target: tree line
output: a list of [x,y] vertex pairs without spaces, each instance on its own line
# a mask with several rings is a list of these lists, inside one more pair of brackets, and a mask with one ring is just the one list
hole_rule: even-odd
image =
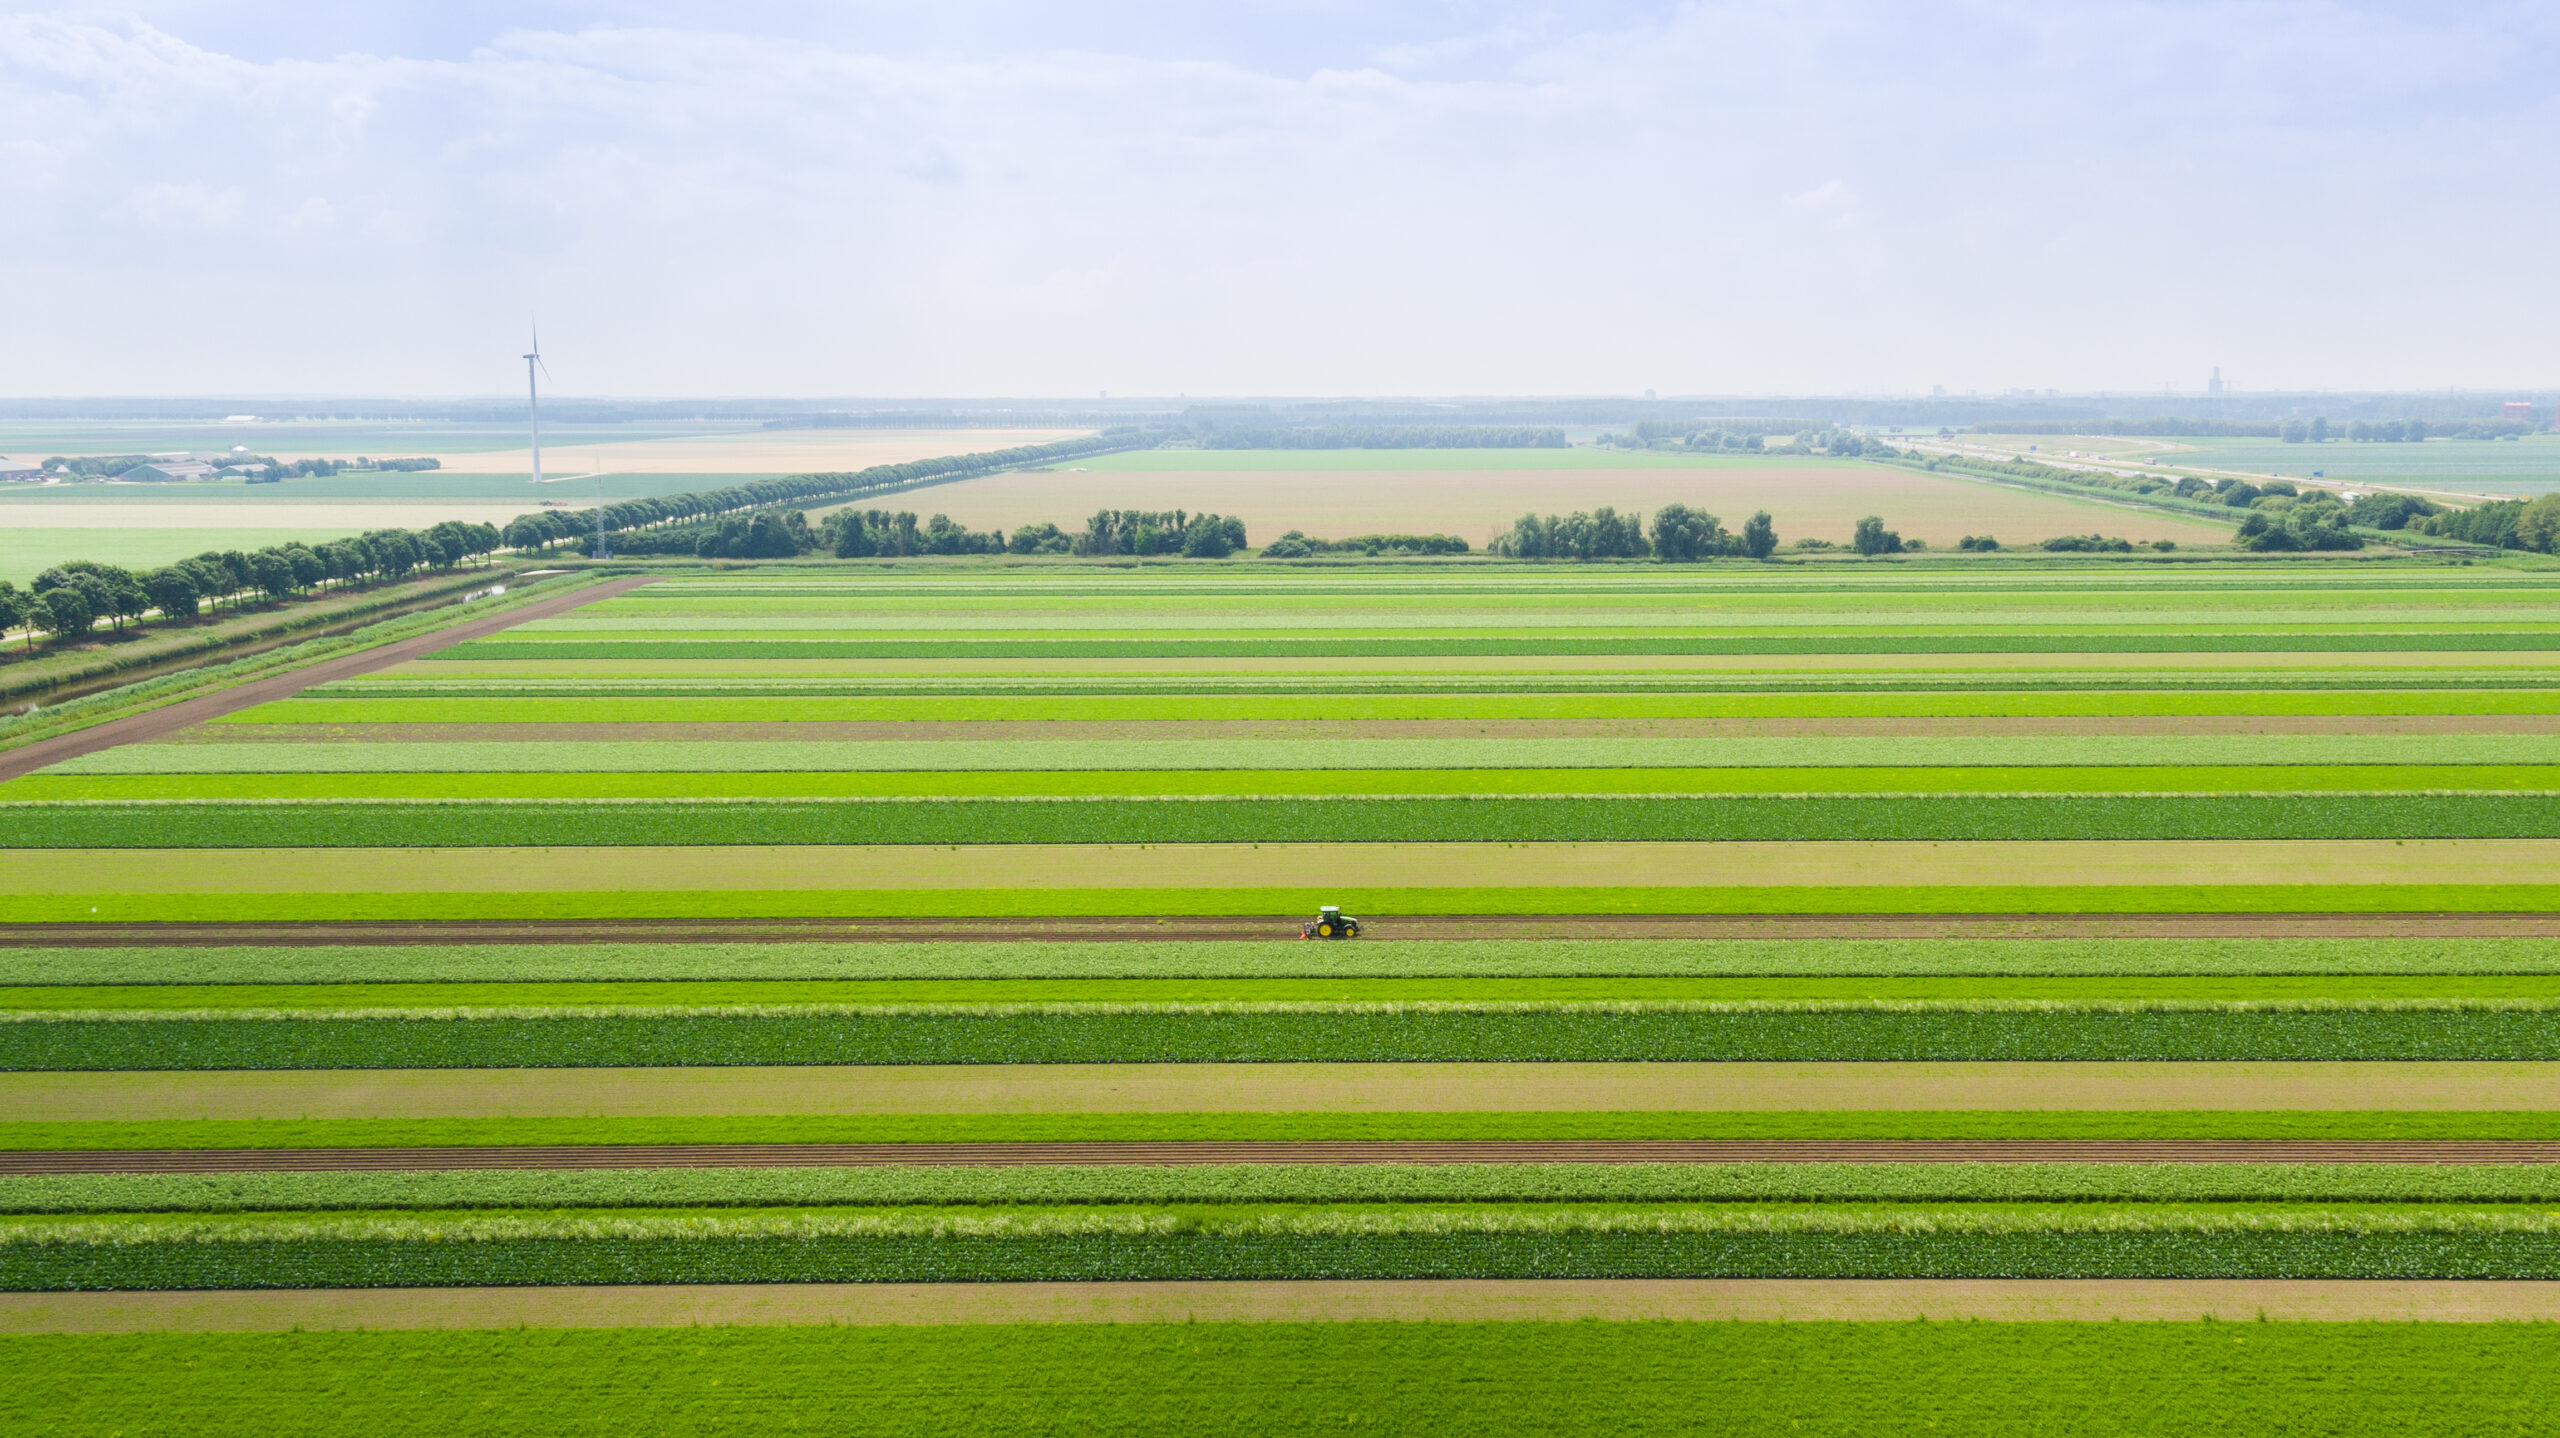
[[1284,426],[1225,425],[1210,423],[1197,428],[1199,446],[1209,449],[1339,449],[1566,448],[1566,432],[1558,427],[1442,425],[1365,425],[1331,424]]
[[0,580],[0,631],[27,628],[30,648],[39,630],[64,643],[85,636],[103,619],[119,631],[154,614],[163,622],[190,622],[205,610],[285,599],[315,590],[397,579],[424,568],[450,570],[465,561],[493,553],[501,544],[500,531],[489,525],[447,520],[426,531],[383,530],[314,546],[297,542],[253,551],[212,551],[143,572],[95,561],[70,560],[41,572],[26,591]]
[[1314,539],[1297,530],[1292,530],[1263,546],[1259,553],[1263,559],[1304,558],[1322,554],[1357,553],[1373,558],[1383,555],[1457,555],[1471,552],[1467,540],[1453,535],[1372,534],[1339,540]]
[[586,511],[539,511],[519,516],[504,531],[508,545],[527,550],[583,540],[600,526],[607,535],[777,506],[792,502],[855,496],[932,480],[944,480],[1138,446],[1142,442],[1135,431],[1122,429],[1080,439],[987,452],[874,466],[856,472],[821,472],[759,480],[722,489],[633,499]]
[[[350,470],[385,472],[414,472],[440,469],[440,460],[430,457],[372,459],[361,455],[353,459],[307,458],[286,462],[271,456],[242,454],[221,457],[213,463],[225,469],[260,470],[273,477],[327,476]],[[52,456],[43,462],[43,469],[73,479],[111,479],[158,461],[160,457],[142,454],[84,456]]]
[[1505,557],[1533,560],[1576,560],[1656,558],[1669,562],[1691,562],[1716,557],[1769,558],[1779,543],[1771,517],[1765,510],[1754,514],[1738,532],[1728,531],[1717,516],[1676,503],[1663,506],[1649,518],[1637,513],[1620,514],[1612,506],[1568,515],[1523,515],[1488,547],[1491,553]]

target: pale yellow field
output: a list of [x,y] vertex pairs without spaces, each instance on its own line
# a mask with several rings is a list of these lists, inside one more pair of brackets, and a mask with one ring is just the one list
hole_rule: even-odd
[[1256,544],[1292,529],[1331,539],[1367,533],[1453,533],[1481,546],[1526,512],[1561,512],[1602,506],[1647,512],[1674,501],[1708,509],[1736,528],[1757,508],[1771,511],[1782,541],[1808,536],[1846,542],[1857,519],[1875,513],[1902,535],[1949,547],[1965,534],[1991,534],[2011,544],[2095,531],[2141,541],[2166,538],[2184,544],[2228,543],[2230,529],[2153,512],[1872,466],[1754,466],[1685,468],[1441,470],[1433,469],[1326,470],[1068,471],[991,475],[899,498],[895,507],[942,513],[975,529],[1047,521],[1072,529],[1096,509],[1182,510],[1242,516]]
[[1430,1280],[1426,1279],[1063,1283],[626,1285],[547,1287],[177,1292],[19,1293],[0,1295],[0,1333],[79,1333],[1038,1323],[1636,1321],[2109,1321],[2549,1322],[2560,1318],[2560,1283],[2539,1281],[2199,1279],[1818,1279]]
[[2104,1110],[2109,1111],[2335,1110],[2526,1111],[2560,1107],[2560,1064],[2523,1062],[2267,1062],[1561,1063],[1265,1063],[852,1066],[477,1070],[468,1069],[45,1073],[0,1073],[0,1121],[119,1121],[1073,1113]]
[[[1088,429],[1023,429],[949,430],[796,430],[544,446],[543,459],[546,478],[565,478],[596,473],[643,474],[774,474],[851,471],[876,465],[1042,444],[1087,435]],[[446,472],[525,475],[531,468],[529,449],[436,455]]]
[[0,876],[0,892],[25,894],[867,890],[1004,888],[1047,889],[1977,885],[2349,885],[2406,883],[2539,884],[2560,870],[2560,839],[2426,840],[1531,843],[657,847],[18,851]]

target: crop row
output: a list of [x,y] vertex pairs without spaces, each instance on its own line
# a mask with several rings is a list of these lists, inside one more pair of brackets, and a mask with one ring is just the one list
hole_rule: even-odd
[[150,775],[264,773],[433,773],[1097,771],[1557,770],[1612,769],[1712,772],[1725,769],[1922,768],[1998,769],[2039,767],[2238,770],[2266,767],[2550,768],[2560,764],[2560,734],[2354,735],[1725,736],[1685,738],[1413,738],[1057,740],[800,741],[246,742],[124,745],[73,759],[47,769],[52,775]]
[[1591,1005],[1572,1008],[1395,1005],[1224,1007],[1064,1006],[1044,1009],[486,1010],[348,1015],[152,1013],[18,1015],[0,1024],[0,1071],[1117,1063],[2091,1061],[2560,1060],[2560,1008],[2532,1005],[2278,1006],[1846,1005]]
[[0,1288],[23,1291],[146,1289],[652,1283],[1094,1281],[1217,1279],[1775,1277],[2236,1277],[2545,1279],[2560,1277],[2560,1245],[2542,1222],[2499,1214],[2291,1213],[2186,1217],[2059,1209],[1972,1221],[1960,1211],[1897,1214],[1648,1212],[1573,1214],[1382,1210],[1269,1215],[1235,1224],[1185,1214],[1101,1211],[1039,1219],[936,1214],[908,1217],[481,1219],[20,1224],[0,1238]]
[[601,1117],[79,1120],[0,1121],[0,1150],[30,1150],[411,1148],[574,1145],[1060,1143],[1311,1141],[1608,1140],[2055,1140],[2560,1141],[2560,1113],[2545,1109],[2382,1110],[1995,1110],[1501,1111],[1055,1112],[988,1114],[817,1114]]
[[2542,976],[2560,974],[2560,937],[2520,935],[2494,938],[1935,938],[1424,940],[1343,945],[1241,940],[946,941],[815,943],[588,943],[0,947],[0,985],[265,984],[489,982],[1233,979],[1924,977]]
[[2541,794],[2250,794],[2087,795],[1344,798],[1317,805],[1280,798],[583,801],[94,801],[0,804],[0,847],[21,849],[1085,844],[2097,840],[2539,838],[2560,836],[2560,804]]
[[2023,795],[2430,793],[2560,793],[2560,766],[2281,765],[2260,767],[2172,767],[1580,769],[1189,770],[1173,771],[1020,770],[724,772],[279,772],[31,776],[11,782],[8,797],[19,802],[139,801],[766,800],[993,798],[1093,799],[1337,796],[1367,799],[1431,796],[1586,798]]
[[987,1205],[1770,1202],[2053,1203],[2444,1203],[2546,1205],[2560,1202],[2560,1176],[2547,1164],[1724,1163],[1302,1164],[931,1166],[183,1174],[94,1174],[0,1177],[0,1214],[233,1213],[345,1210],[601,1209]]
[[[1677,692],[1629,692],[1625,678],[1603,674],[1576,681],[1586,692],[1535,693],[1525,676],[1502,692],[1169,692],[1155,679],[1138,692],[1000,692],[887,694],[839,683],[834,694],[802,681],[781,692],[751,693],[737,680],[613,686],[476,681],[421,690],[416,684],[348,685],[255,707],[220,722],[262,724],[623,722],[958,721],[1132,721],[1929,717],[2076,717],[2560,715],[2560,689],[2462,686],[2432,673],[2419,682],[2400,674],[2328,689],[2303,676],[2215,679],[2179,675],[2177,688],[2130,688],[2135,676],[2110,677],[2105,687],[2032,687],[2013,675],[1915,690],[1904,682],[1883,693],[1824,675],[1800,682],[1799,692],[1721,692],[1685,675]],[[1767,676],[1751,677],[1756,691],[1777,687]],[[1482,679],[1468,675],[1461,687],[1482,688]]]
[[849,659],[890,661],[1047,659],[1356,658],[1546,656],[1731,656],[1921,654],[2508,652],[2560,650],[2560,632],[2456,630],[2394,633],[2106,633],[1877,635],[1480,637],[1300,639],[1044,640],[755,640],[720,638],[693,641],[481,639],[442,652],[438,658],[462,662],[670,659],[778,660]]
[[1392,1006],[1500,1011],[1528,1008],[1772,1008],[1855,1005],[2176,1007],[2196,1005],[2430,1007],[2560,1004],[2560,975],[2215,976],[2074,976],[2047,977],[1932,976],[1303,978],[974,979],[490,981],[228,984],[15,985],[0,988],[0,1014],[289,1013],[298,1017],[464,1012],[483,1017],[632,1012],[754,1012],[781,1015],[929,1008],[993,1013],[1066,1006],[1077,1012]]
[[0,923],[34,924],[571,921],[806,919],[1120,918],[1141,933],[1150,921],[1176,916],[1248,917],[1289,927],[1317,903],[1335,902],[1358,914],[1506,915],[1768,915],[2547,914],[2560,912],[2560,884],[2403,882],[2316,883],[1613,885],[1322,887],[652,888],[577,887],[577,880],[536,888],[368,889],[368,874],[313,868],[322,851],[303,851],[272,871],[137,893],[133,888],[0,893]]

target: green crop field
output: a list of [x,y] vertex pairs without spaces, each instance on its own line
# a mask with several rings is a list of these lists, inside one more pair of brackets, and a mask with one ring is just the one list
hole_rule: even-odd
[[[1083,1405],[1037,1432],[1132,1431],[1178,1378],[1191,1425],[1262,1431],[1923,1431],[1932,1418],[2074,1433],[2137,1401],[2154,1431],[2547,1432],[2553,1386],[2527,1328],[2490,1324],[1564,1324],[1555,1317],[1754,1316],[1906,1319],[1927,1284],[1954,1317],[2559,1317],[2560,1209],[2560,573],[2542,560],[2195,556],[1751,564],[797,564],[669,569],[621,596],[0,781],[0,1344],[26,1422],[55,1432],[345,1431],[387,1408],[441,1431],[994,1431]],[[1200,452],[1097,458],[1085,480],[1493,469],[1495,460]],[[1837,465],[1611,457],[1584,477],[1830,483]],[[1325,902],[1363,921],[1351,943],[1297,937]],[[816,1370],[828,1412],[771,1397]],[[1447,1323],[1360,1327],[1380,1302]],[[1325,1394],[1256,1408],[1277,1383]]]

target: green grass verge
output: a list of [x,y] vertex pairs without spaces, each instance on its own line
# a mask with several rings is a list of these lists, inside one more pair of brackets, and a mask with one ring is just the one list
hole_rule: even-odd
[[28,1430],[76,1438],[168,1434],[261,1438],[348,1434],[699,1436],[751,1428],[855,1435],[1253,1433],[1279,1438],[1369,1431],[1411,1435],[1721,1435],[1891,1433],[2136,1435],[2314,1433],[2359,1438],[2552,1432],[2560,1387],[2541,1327],[2466,1324],[1392,1323],[743,1328],[237,1333],[0,1337],[15,1409]]
[[1290,1113],[1038,1113],[987,1115],[756,1115],[701,1117],[61,1121],[0,1121],[0,1150],[251,1149],[635,1144],[1140,1142],[1329,1140],[1796,1139],[2047,1139],[2560,1140],[2560,1113],[2529,1111],[2170,1110],[2156,1111],[2005,1110],[1951,1111],[1861,1111]]
[[469,1010],[390,1016],[323,1016],[261,1010],[210,1018],[191,1013],[23,1014],[0,1024],[0,1071],[78,1071],[1008,1064],[2085,1061],[2560,1061],[2560,1007],[2518,1000],[2519,1006],[2148,1006],[1590,1005],[1566,1009],[1401,1005],[1159,1008],[1080,1005],[1045,1009]]
[[[1292,925],[1276,922],[1271,940],[1098,940],[1065,942],[629,943],[603,942],[270,946],[161,944],[142,947],[0,947],[0,986],[88,987],[86,998],[57,1006],[113,1006],[112,986],[187,986],[199,1005],[227,1004],[230,986],[446,983],[492,984],[511,994],[545,983],[851,982],[1005,983],[1032,980],[1423,980],[1427,979],[1873,977],[1909,981],[1935,977],[2174,977],[2192,981],[2313,976],[2531,978],[2560,974],[2560,938],[2256,938],[1583,939],[1365,941],[1351,945],[1297,942]],[[38,1002],[0,988],[0,1005]]]
[[2308,885],[1665,887],[1634,886],[1368,889],[961,889],[450,892],[121,893],[0,895],[0,923],[438,921],[509,919],[1023,917],[1298,916],[1327,901],[1364,915],[1846,914],[2327,913],[2516,913],[2560,911],[2560,885]]
[[572,801],[529,800],[293,802],[205,801],[0,805],[0,848],[169,849],[791,845],[1689,842],[2546,838],[2560,836],[2560,804],[2549,794],[2334,794],[2256,794],[1608,797],[1346,797],[1317,805],[1285,798]]
[[1965,1202],[2370,1203],[2433,1202],[2514,1205],[2560,1204],[2560,1177],[2549,1164],[1720,1163],[1388,1163],[674,1169],[0,1175],[0,1213],[35,1214],[667,1208],[1288,1203]]

